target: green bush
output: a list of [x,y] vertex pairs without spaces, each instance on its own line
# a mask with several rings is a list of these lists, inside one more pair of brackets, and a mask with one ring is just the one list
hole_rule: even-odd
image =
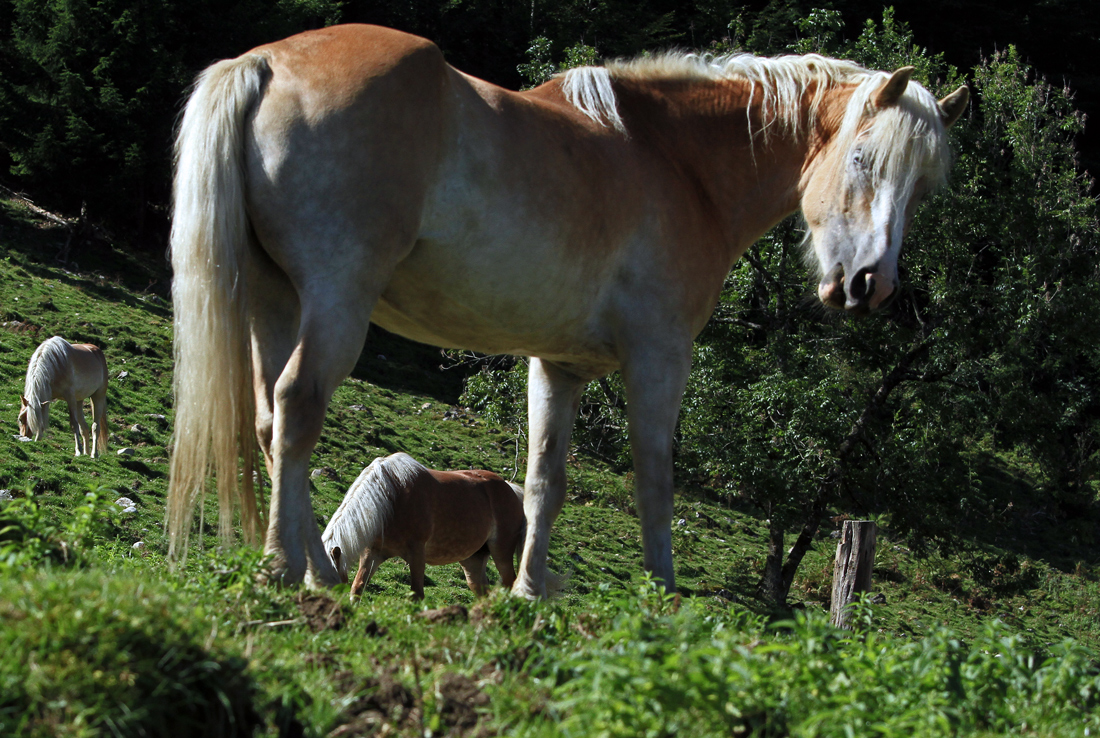
[[[618,603],[614,623],[583,648],[561,658],[551,701],[559,723],[553,734],[588,737],[773,735],[826,736],[919,736],[1015,734],[1024,729],[1038,735],[1076,735],[1100,727],[1100,678],[1095,655],[1070,642],[1052,647],[1047,657],[1032,652],[1000,622],[991,620],[974,643],[963,643],[950,630],[937,629],[917,643],[877,634],[870,609],[864,604],[854,618],[862,629],[854,634],[832,628],[824,614],[799,614],[794,620],[766,625],[760,618],[737,612],[713,613],[699,600],[686,601],[680,612],[653,610],[645,600]],[[534,721],[522,734],[544,734],[545,728]]]

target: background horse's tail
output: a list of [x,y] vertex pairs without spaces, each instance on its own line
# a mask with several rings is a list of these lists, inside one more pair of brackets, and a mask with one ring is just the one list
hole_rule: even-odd
[[184,559],[194,507],[201,502],[211,466],[216,474],[220,512],[219,531],[224,540],[231,536],[234,502],[238,503],[245,540],[256,542],[261,523],[253,482],[257,465],[249,331],[247,327],[244,260],[251,232],[244,197],[244,141],[247,119],[260,100],[270,72],[265,58],[255,54],[216,63],[200,75],[185,109],[177,136],[173,219],[170,247],[174,275],[173,289],[175,344],[175,395],[174,448],[171,461],[167,524],[170,538],[169,557],[174,560]]
[[[553,596],[563,590],[568,580],[568,575],[559,574],[548,568],[546,574],[546,587],[548,596]],[[524,519],[524,526],[514,556],[516,563],[518,569],[522,559],[523,548],[526,538],[526,519]],[[524,487],[508,480],[508,484],[516,495],[522,507],[525,492]]]
[[392,516],[394,498],[402,490],[414,483],[417,476],[429,472],[424,466],[405,453],[396,453],[390,456],[377,458],[361,472],[330,519],[322,535],[325,551],[331,555],[333,547],[340,547],[340,561],[333,561],[342,575],[346,577],[348,562],[358,560],[363,550],[382,535],[386,524]]

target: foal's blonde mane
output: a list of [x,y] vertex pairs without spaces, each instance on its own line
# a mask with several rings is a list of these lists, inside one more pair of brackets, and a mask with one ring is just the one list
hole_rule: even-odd
[[326,552],[336,545],[341,548],[343,562],[354,560],[382,533],[384,527],[393,514],[393,497],[427,469],[409,455],[399,452],[387,457],[379,457],[364,469],[352,485],[326,527],[322,539]]
[[[774,132],[801,137],[816,126],[818,109],[828,91],[842,85],[856,85],[833,144],[848,152],[859,143],[865,153],[864,161],[874,182],[887,181],[899,183],[907,195],[919,177],[926,176],[934,187],[942,182],[949,165],[949,152],[944,142],[944,128],[937,100],[921,84],[909,83],[897,105],[875,110],[871,97],[890,76],[887,72],[871,71],[854,63],[811,54],[801,56],[757,57],[743,52],[717,56],[678,52],[608,62],[604,67],[580,67],[561,73],[562,91],[570,103],[590,119],[629,135],[619,111],[613,83],[617,80],[705,82],[742,79],[752,84],[750,104],[759,91],[762,126],[754,133],[766,145]],[[752,105],[746,106],[746,119],[752,133]],[[807,109],[803,110],[803,97],[812,89]],[[872,113],[875,118],[870,126],[863,124]],[[841,175],[848,185],[848,167]]]
[[30,406],[27,417],[28,426],[33,433],[37,433],[45,416],[42,403],[52,400],[52,385],[55,379],[69,367],[68,357],[70,345],[63,337],[55,336],[41,343],[33,353],[28,365],[23,394]]

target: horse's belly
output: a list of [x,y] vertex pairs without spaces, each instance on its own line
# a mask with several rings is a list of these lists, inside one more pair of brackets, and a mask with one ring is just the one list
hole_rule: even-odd
[[616,358],[603,317],[599,285],[542,270],[542,278],[521,268],[522,257],[471,253],[463,260],[456,260],[454,251],[421,242],[410,257],[399,266],[372,314],[372,321],[386,329],[416,341],[452,348],[463,348],[489,354],[512,354],[537,356],[611,371],[617,366]]

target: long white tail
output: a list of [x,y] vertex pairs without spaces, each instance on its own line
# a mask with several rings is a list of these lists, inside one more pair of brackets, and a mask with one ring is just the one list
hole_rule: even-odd
[[186,555],[188,536],[196,504],[200,504],[212,466],[216,475],[219,504],[219,531],[224,540],[232,535],[234,502],[238,503],[245,540],[255,543],[262,523],[252,480],[257,460],[251,375],[250,340],[247,323],[243,262],[250,232],[244,194],[244,137],[247,118],[260,100],[270,71],[265,58],[255,54],[217,63],[200,74],[184,112],[177,137],[173,219],[170,248],[174,274],[173,289],[175,344],[175,415],[167,519],[170,558],[181,561]]

